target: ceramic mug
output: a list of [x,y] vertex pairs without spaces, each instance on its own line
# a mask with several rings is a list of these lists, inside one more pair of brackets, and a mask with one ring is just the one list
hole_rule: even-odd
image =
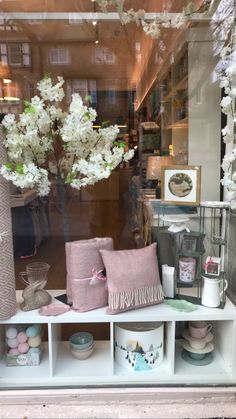
[[205,338],[199,339],[194,338],[190,338],[189,340],[189,344],[193,349],[200,350],[204,349],[207,343],[207,340]]
[[204,321],[198,321],[194,322],[189,322],[189,333],[192,338],[201,339],[205,338],[207,334],[211,331],[212,328],[212,324],[208,324]]

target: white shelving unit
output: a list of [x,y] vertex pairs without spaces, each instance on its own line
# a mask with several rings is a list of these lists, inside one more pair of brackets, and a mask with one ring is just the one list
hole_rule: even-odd
[[[116,315],[106,315],[106,307],[85,313],[77,313],[72,310],[59,316],[50,317],[40,316],[37,310],[23,313],[19,308],[16,315],[6,321],[2,321],[0,325],[0,350],[1,354],[0,367],[0,388],[33,387],[79,386],[86,385],[140,385],[151,384],[155,385],[174,384],[192,385],[196,384],[211,385],[223,384],[230,385],[236,384],[236,308],[228,298],[224,309],[213,309],[200,306],[195,311],[188,313],[175,311],[164,303],[159,305],[139,309]],[[122,368],[116,364],[114,357],[114,328],[116,323],[143,321],[164,321],[164,358],[162,363],[154,370],[142,372],[131,372]],[[7,366],[5,358],[5,326],[12,324],[34,324],[32,323],[45,324],[47,329],[48,342],[44,342],[43,358],[39,366]],[[176,339],[176,329],[185,321],[203,320],[213,323],[214,343],[213,362],[206,366],[193,366],[182,359],[181,354],[182,348],[181,339]],[[82,361],[76,359],[70,354],[68,342],[61,342],[61,325],[76,323],[79,331],[82,323],[92,324],[110,323],[110,341],[95,341],[95,350],[91,357]],[[54,296],[63,294],[65,290],[55,290],[50,293]],[[17,298],[19,304],[21,300],[21,291],[17,291]]]

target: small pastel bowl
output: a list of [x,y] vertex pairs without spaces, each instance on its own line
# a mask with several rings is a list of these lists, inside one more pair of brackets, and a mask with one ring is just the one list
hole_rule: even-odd
[[90,357],[93,351],[94,347],[94,344],[90,349],[86,349],[82,351],[78,350],[72,350],[71,348],[71,353],[76,359],[80,360],[84,360]]
[[205,358],[206,354],[207,353],[201,353],[189,352],[189,355],[192,359],[197,360],[201,360]]
[[80,350],[88,348],[92,345],[93,341],[93,336],[91,333],[87,332],[78,332],[70,336],[69,341],[73,346],[73,349],[78,349]]
[[81,347],[77,345],[70,342],[69,345],[70,345],[70,349],[75,351],[79,351],[82,352],[90,349],[94,346],[94,342],[93,342],[88,346],[84,348],[83,346],[81,349]]

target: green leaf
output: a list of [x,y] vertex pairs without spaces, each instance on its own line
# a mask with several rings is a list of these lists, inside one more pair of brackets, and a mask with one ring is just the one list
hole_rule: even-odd
[[126,144],[125,142],[121,141],[115,141],[114,144],[115,145],[120,148],[125,148]]
[[92,105],[92,97],[89,95],[88,94],[85,98],[85,101],[89,104],[87,105]]
[[106,166],[106,168],[110,169],[111,171],[112,169],[112,165],[109,163],[107,163]]
[[19,174],[24,174],[24,169],[23,164],[17,164],[15,168],[15,171]]
[[46,73],[43,78],[43,79],[47,79],[51,78],[51,73]]
[[72,172],[71,170],[71,172],[67,174],[67,176],[65,180],[65,183],[68,184],[72,183],[72,182],[76,177],[76,172]]
[[106,128],[110,125],[110,121],[108,120],[104,121],[103,121],[101,125],[102,128]]
[[83,120],[84,119],[87,120],[85,119],[89,120],[90,118],[90,112],[88,111],[86,112],[85,112]]
[[25,109],[24,108],[24,113],[34,113],[36,112],[35,108],[30,102],[26,101],[24,101]]
[[31,102],[30,102],[26,100],[23,101],[25,108],[26,108],[31,105]]
[[12,163],[6,163],[5,165],[4,163],[4,167],[6,167],[8,169],[13,170],[14,168],[14,164]]

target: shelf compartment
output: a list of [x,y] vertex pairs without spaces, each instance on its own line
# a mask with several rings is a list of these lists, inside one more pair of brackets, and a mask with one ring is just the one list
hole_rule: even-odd
[[[3,356],[0,362],[0,386],[2,383],[5,387],[11,383],[11,385],[21,384],[19,383],[24,381],[24,385],[28,381],[28,384],[33,383],[37,386],[37,381],[43,378],[49,378],[49,357],[48,346],[47,342],[43,342],[42,346],[43,348],[42,358],[40,364],[36,366],[7,366],[6,361],[6,355]],[[44,384],[45,386],[45,379]]]
[[177,280],[177,288],[192,288],[199,287],[201,284],[201,278],[197,279],[193,280],[195,281],[189,282],[185,282],[178,279]]
[[54,377],[58,378],[61,377],[73,378],[77,377],[79,382],[80,379],[85,377],[110,376],[112,375],[112,368],[110,352],[110,341],[95,341],[94,351],[90,357],[85,360],[79,360],[73,357],[70,351],[69,346],[69,342],[60,342],[58,345],[57,361],[56,361],[54,369]]
[[[163,379],[168,375],[172,374],[174,369],[174,360],[173,356],[174,350],[173,341],[174,343],[175,329],[175,322],[163,322],[163,326],[157,327],[157,335],[155,338],[156,342],[162,340],[163,349],[162,350],[163,358],[160,364],[155,366],[155,368],[147,370],[138,370],[136,371],[122,365],[115,360],[114,361],[114,375],[119,376],[132,376],[132,380],[136,377],[144,379],[152,380]],[[146,337],[145,332],[136,332],[138,336],[138,342],[136,340],[135,334],[131,334],[130,339],[125,338],[127,343],[131,344],[134,348],[138,343],[142,346],[145,345],[148,347],[150,342],[146,339],[150,339],[150,337]],[[158,331],[159,327],[162,327],[163,333],[163,338]],[[115,345],[114,352],[114,360],[115,358],[115,352],[117,349]],[[133,350],[131,356],[136,353],[134,349]],[[117,324],[122,328],[122,323]],[[124,357],[129,352],[125,351]],[[155,348],[152,353],[155,354]],[[127,334],[130,332],[126,329]],[[142,333],[144,333],[142,341]],[[130,325],[134,324],[131,321]],[[125,324],[127,328],[127,323],[125,323]],[[145,358],[147,355],[145,353]]]
[[189,363],[182,358],[182,339],[177,339],[175,347],[175,380],[179,381],[190,382],[191,384],[198,383],[204,384],[229,382],[231,378],[230,371],[223,358],[220,352],[215,348],[212,354],[213,358],[212,362],[208,365],[200,366],[193,365]]

